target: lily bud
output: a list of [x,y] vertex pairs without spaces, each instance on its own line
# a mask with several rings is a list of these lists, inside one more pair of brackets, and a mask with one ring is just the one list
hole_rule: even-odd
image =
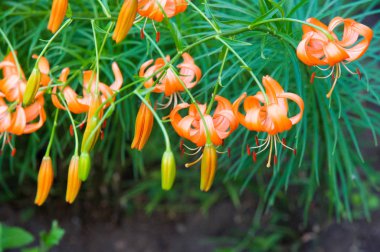
[[66,201],[70,204],[72,204],[77,196],[81,186],[81,181],[79,178],[79,173],[78,169],[79,163],[79,156],[75,155],[71,159],[68,172],[67,190],[66,193]]
[[52,7],[49,21],[48,26],[48,30],[49,30],[53,33],[54,33],[58,30],[62,23],[66,14],[68,6],[68,0],[53,0],[53,4]]
[[79,159],[78,170],[79,179],[84,182],[85,181],[87,180],[91,167],[91,158],[88,152],[82,152]]
[[34,68],[27,82],[27,83],[23,99],[23,105],[26,106],[32,104],[38,91],[38,89],[40,85],[41,79],[41,75],[40,71],[37,67],[35,68]]
[[37,188],[37,192],[35,200],[35,204],[39,206],[41,206],[45,201],[50,191],[53,182],[54,174],[53,168],[52,165],[52,161],[50,157],[44,157],[41,164],[38,175]]
[[145,104],[146,103],[142,103],[139,109],[136,119],[135,129],[135,133],[133,141],[131,145],[131,148],[140,150],[141,151],[145,145],[147,141],[148,140],[152,130],[154,120],[152,112],[149,109]]
[[[98,95],[93,95],[91,98],[91,102],[88,114],[88,116],[86,128],[83,136],[81,148],[81,152],[90,152],[93,148],[100,134],[101,128],[96,129],[96,127],[100,121],[103,111],[104,110],[100,109],[97,114],[97,111],[101,104],[101,97]],[[97,131],[94,133],[93,135],[93,131]]]
[[119,14],[114,32],[112,38],[117,43],[121,42],[127,35],[132,26],[134,21],[137,14],[137,10],[138,2],[137,0],[125,0],[123,4]]
[[215,176],[217,164],[217,155],[215,147],[213,144],[206,144],[205,148],[204,149],[202,158],[201,163],[201,177],[200,190],[206,192],[211,188]]
[[172,187],[175,180],[176,172],[176,167],[174,155],[171,150],[166,150],[168,151],[165,151],[162,158],[161,167],[161,175],[162,189],[165,190],[170,190]]

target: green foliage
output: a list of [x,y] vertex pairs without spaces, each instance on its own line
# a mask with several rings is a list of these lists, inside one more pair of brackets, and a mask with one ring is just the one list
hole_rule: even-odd
[[11,227],[0,223],[0,252],[9,249],[18,249],[24,252],[47,252],[53,247],[59,244],[65,232],[60,226],[59,228],[58,222],[54,220],[52,224],[51,228],[49,232],[44,231],[40,232],[40,239],[38,247],[26,248],[26,246],[30,245],[34,240],[33,235],[27,231],[21,228],[17,227]]

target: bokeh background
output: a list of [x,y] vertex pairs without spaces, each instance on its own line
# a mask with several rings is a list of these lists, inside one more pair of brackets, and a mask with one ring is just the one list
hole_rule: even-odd
[[[10,157],[9,149],[5,148],[0,158],[0,221],[3,226],[17,226],[32,234],[35,240],[26,247],[42,249],[41,243],[57,243],[51,251],[340,251],[378,251],[380,247],[380,204],[378,191],[380,183],[380,149],[377,144],[380,127],[379,105],[380,51],[379,30],[380,0],[347,1],[343,0],[327,1],[211,0],[206,1],[192,1],[197,8],[189,6],[185,13],[156,25],[161,33],[161,41],[155,44],[155,32],[149,21],[145,30],[148,38],[140,40],[141,21],[135,25],[125,41],[117,45],[108,37],[101,59],[100,80],[108,84],[113,81],[111,62],[116,61],[122,70],[126,85],[136,80],[139,67],[148,59],[160,57],[159,51],[173,56],[182,45],[188,45],[215,32],[201,14],[228,32],[266,18],[290,17],[304,20],[312,15],[327,23],[335,16],[350,17],[371,27],[374,32],[374,38],[366,55],[352,65],[361,69],[363,80],[345,73],[341,79],[330,104],[324,97],[330,86],[329,81],[319,80],[310,86],[309,79],[313,70],[303,65],[296,57],[295,48],[302,35],[301,25],[282,22],[259,26],[254,31],[227,38],[227,42],[242,58],[258,77],[269,74],[280,80],[286,89],[299,94],[308,102],[303,122],[286,135],[289,144],[297,147],[298,156],[283,151],[278,166],[268,169],[264,165],[266,156],[261,156],[256,164],[245,153],[246,144],[253,144],[255,134],[246,132],[241,126],[225,144],[233,151],[230,159],[225,155],[219,156],[219,167],[212,191],[207,193],[199,192],[199,168],[184,169],[183,164],[191,159],[180,155],[178,138],[173,131],[169,131],[173,147],[177,152],[177,178],[173,189],[167,193],[161,190],[160,163],[162,154],[165,149],[161,132],[157,124],[143,153],[130,149],[139,101],[133,96],[118,105],[104,132],[104,140],[98,143],[93,154],[94,167],[74,204],[70,206],[64,202],[67,169],[75,141],[68,133],[70,122],[64,112],[60,118],[52,153],[56,177],[48,200],[41,208],[33,205],[38,168],[48,142],[53,120],[48,120],[41,130],[29,136],[16,137],[12,140],[17,149],[16,157]],[[104,17],[98,1],[70,0],[70,15],[75,20],[52,44],[46,54],[52,66],[51,76],[57,79],[62,67],[70,67],[75,77],[70,85],[79,89],[81,82],[81,72],[89,68],[94,61],[95,56],[90,19]],[[29,75],[34,63],[30,55],[40,52],[51,35],[46,28],[52,1],[42,0],[1,0],[0,5],[0,25],[17,51],[24,70]],[[193,48],[190,52],[203,73],[201,83],[191,91],[197,100],[206,102],[216,82],[221,63],[220,56],[224,45],[213,40]],[[257,91],[250,76],[231,52],[227,57],[220,94],[234,101],[244,90],[252,93]],[[96,20],[98,41],[103,39],[110,20]],[[102,1],[116,19],[122,1]],[[10,51],[7,44],[0,38],[0,60]],[[51,119],[55,112],[47,94],[46,108]],[[60,227],[50,228],[55,219]],[[83,120],[85,116],[76,116],[77,121]]]

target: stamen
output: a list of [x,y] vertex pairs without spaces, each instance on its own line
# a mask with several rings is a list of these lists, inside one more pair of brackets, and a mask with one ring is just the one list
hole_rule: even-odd
[[143,27],[140,31],[140,38],[143,40],[145,38],[144,29]]
[[203,155],[203,153],[199,158],[194,161],[190,163],[186,163],[185,166],[187,168],[188,168],[194,165],[200,161],[202,159]]
[[181,102],[181,103],[185,103],[185,102],[182,97],[180,93],[178,92],[174,93],[177,94],[178,97]]
[[184,149],[183,144],[184,146],[184,141],[182,138],[180,141],[179,149],[182,151]]
[[330,69],[331,67],[330,65],[329,67],[325,69],[317,65],[314,66],[316,67],[320,70],[322,71],[326,71]]
[[[316,76],[316,75],[313,77],[320,79],[325,79],[333,75],[334,74],[335,66],[333,66],[331,71],[330,72],[327,76]],[[330,68],[326,69],[327,70]]]
[[69,128],[70,137],[71,136],[75,135],[74,134],[72,123]]
[[257,153],[256,152],[252,152],[252,158],[255,163],[257,160]]
[[286,139],[284,138],[282,138],[282,145],[284,149],[286,144]]
[[255,140],[257,147],[259,144],[259,140],[257,136],[255,136]]
[[357,73],[350,70],[346,64],[342,62],[343,65],[347,71],[353,75],[356,75]]
[[197,149],[201,147],[192,148],[183,143],[183,147],[184,145],[188,150],[192,150],[193,151],[197,150],[199,150]]
[[228,147],[228,158],[231,158],[231,149],[232,148]]
[[156,43],[159,43],[160,39],[160,33],[158,30],[156,33]]
[[340,76],[341,71],[340,70],[340,65],[338,64],[336,69],[336,73],[337,77],[336,75],[337,78],[333,78],[334,81],[332,87],[326,96],[328,98],[330,98],[332,94],[332,92],[333,92],[336,85],[337,81]]
[[101,140],[105,139],[104,138],[104,132],[105,131],[101,130],[100,135]]
[[198,147],[198,148],[195,152],[191,153],[183,152],[186,154],[192,156],[198,154],[202,149],[202,147]]
[[[268,145],[269,143],[269,135],[265,140],[263,144],[259,145],[260,146],[250,147],[253,149],[257,149],[265,145]],[[267,147],[267,146],[263,149],[264,151]],[[261,152],[260,150],[259,154]]]
[[310,79],[310,83],[313,84],[314,82],[315,77],[316,73],[314,72],[313,72]]
[[356,68],[356,72],[358,75],[360,81],[362,78],[362,74],[359,69],[360,68]]
[[13,148],[11,154],[11,155],[13,158],[16,154],[16,148]]
[[105,129],[107,125],[107,120],[104,120],[103,125],[102,123],[102,128]]
[[294,148],[293,152],[296,157],[297,154],[297,150],[295,149]]
[[267,165],[266,165],[268,169],[271,165],[271,160],[273,147],[273,143],[272,136],[268,136],[270,137],[270,153],[269,153]]
[[276,165],[278,161],[277,159],[277,155],[274,155],[274,165]]
[[250,147],[248,143],[246,146],[247,155],[248,155],[252,154],[250,152]]

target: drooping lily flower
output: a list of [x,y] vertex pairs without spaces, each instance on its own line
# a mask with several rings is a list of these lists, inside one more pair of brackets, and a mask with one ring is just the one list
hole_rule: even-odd
[[38,181],[37,192],[35,200],[35,204],[39,206],[40,206],[44,203],[47,198],[51,188],[53,181],[54,177],[54,173],[52,165],[52,161],[50,157],[44,157],[42,161],[38,175]]
[[[43,126],[46,119],[46,114],[44,108],[44,104],[43,91],[37,91],[36,98],[33,103],[27,106],[23,106],[22,103],[26,88],[26,80],[22,69],[18,70],[13,54],[9,53],[0,64],[3,74],[3,79],[0,79],[0,136],[3,140],[2,149],[4,148],[6,143],[11,147],[13,153],[15,153],[15,149],[9,140],[12,134],[16,135],[29,134],[36,131]],[[41,78],[38,85],[46,85],[49,83],[50,79],[48,75],[49,69],[49,64],[46,58],[41,58],[38,68],[41,73]]]
[[[135,133],[133,141],[131,145],[132,150],[133,149],[137,149],[140,151],[142,150],[150,136],[152,129],[154,120],[153,115],[149,108],[144,104],[146,103],[142,103],[140,106],[136,119],[135,129]],[[148,101],[149,103],[150,105],[150,101]]]
[[[83,87],[82,96],[79,96],[71,87],[67,85],[59,86],[60,87],[54,86],[52,94],[52,101],[55,106],[60,109],[65,110],[65,107],[61,103],[56,95],[59,88],[62,93],[65,99],[70,112],[77,114],[88,112],[91,99],[91,94],[93,94],[95,90],[96,86],[96,72],[89,70],[91,71],[83,71]],[[101,82],[98,83],[99,91],[101,95],[101,101],[104,102],[114,95],[115,91],[119,90],[123,82],[123,78],[120,69],[115,61],[112,65],[112,69],[115,77],[115,81],[109,86]],[[68,67],[62,70],[61,75],[59,80],[63,83],[67,82],[67,78],[70,71]],[[105,104],[105,108],[111,104],[109,103]],[[109,101],[112,102],[113,98]]]
[[[198,159],[191,163],[188,163],[184,166],[189,167],[197,163],[202,160],[201,170],[201,190],[208,191],[211,187],[215,174],[217,161],[215,146],[223,145],[223,140],[225,139],[238,127],[239,123],[233,112],[231,103],[225,98],[217,95],[214,100],[218,102],[218,104],[212,116],[206,113],[207,108],[205,104],[198,104],[200,114],[195,104],[190,105],[186,103],[180,104],[175,107],[170,114],[171,124],[178,135],[192,142],[197,145],[197,148],[190,148],[185,145],[185,147],[195,152],[189,155],[195,155],[203,150],[203,154]],[[189,112],[187,116],[183,117],[178,112],[187,107]],[[207,129],[205,129],[205,124],[207,125]]]
[[[164,76],[160,76],[163,74],[159,73],[155,77],[151,76],[165,66],[165,62],[163,58],[159,58],[155,61],[152,59],[144,63],[141,67],[139,72],[139,76],[143,78],[150,78],[143,84],[147,88],[153,88],[152,92],[158,93],[162,93],[169,98],[168,104],[163,104],[161,109],[164,109],[168,107],[174,102],[174,107],[176,106],[179,100],[183,102],[180,92],[185,91],[184,84],[188,90],[192,88],[198,83],[202,76],[200,68],[195,64],[193,59],[187,52],[182,55],[184,62],[176,66],[179,70],[179,79],[171,69],[168,69]],[[166,61],[170,61],[170,57],[166,56]],[[156,83],[154,78],[160,78]]]
[[124,0],[124,2],[121,9],[119,14],[114,32],[112,38],[117,43],[121,42],[127,35],[132,26],[136,16],[137,12],[138,0]]
[[53,33],[54,33],[58,30],[62,23],[66,14],[66,13],[68,6],[68,0],[53,0],[53,3],[49,20],[48,26],[48,30],[49,30]]
[[169,18],[173,17],[178,14],[185,11],[187,8],[187,4],[186,0],[139,0],[138,3],[138,12],[141,16],[146,17],[155,21],[160,22],[164,19],[164,17],[163,10],[168,18]]
[[[260,149],[258,153],[253,152],[253,158],[256,159],[256,155],[269,148],[270,153],[268,158],[267,167],[270,167],[272,158],[273,149],[275,150],[274,157],[274,163],[277,163],[277,143],[280,143],[284,147],[295,151],[295,150],[287,146],[284,141],[281,141],[278,135],[280,133],[289,130],[302,119],[304,107],[304,103],[301,97],[292,93],[285,92],[279,83],[269,76],[264,76],[262,81],[265,88],[268,104],[264,96],[260,91],[255,96],[247,96],[244,92],[233,104],[233,110],[240,123],[249,130],[259,132],[264,132],[268,133],[267,139],[260,139],[264,143],[259,145],[259,139],[255,139],[257,146],[250,149]],[[288,100],[295,102],[298,106],[300,111],[297,115],[290,117],[288,115]],[[244,109],[246,113],[245,115],[239,112],[240,103],[244,100]]]
[[[141,30],[141,38],[144,39],[144,32],[145,26],[147,22],[147,18],[157,22],[162,22],[166,14],[167,18],[171,18],[182,12],[186,10],[188,4],[186,0],[138,0],[138,8],[137,10],[140,15],[146,18],[143,28]],[[160,32],[158,32],[153,21],[153,26],[156,31],[156,42],[159,42],[160,38]]]
[[[312,83],[314,78],[327,78],[332,76],[333,80],[333,86],[326,96],[329,98],[334,90],[337,80],[341,75],[342,66],[343,67],[352,74],[358,74],[360,78],[361,75],[358,69],[356,73],[349,69],[347,65],[353,61],[357,60],[365,53],[369,46],[373,36],[373,32],[370,28],[351,19],[344,19],[340,17],[335,17],[328,26],[327,26],[315,18],[310,18],[306,21],[321,28],[333,36],[333,40],[331,40],[322,32],[312,27],[303,24],[303,37],[297,48],[297,57],[305,64],[311,66],[315,66],[324,71],[331,71],[328,75],[323,77],[312,75]],[[343,33],[341,38],[335,33],[335,29],[342,24],[343,26]],[[328,69],[323,69],[318,66],[328,65]],[[358,39],[361,35],[362,40]]]

